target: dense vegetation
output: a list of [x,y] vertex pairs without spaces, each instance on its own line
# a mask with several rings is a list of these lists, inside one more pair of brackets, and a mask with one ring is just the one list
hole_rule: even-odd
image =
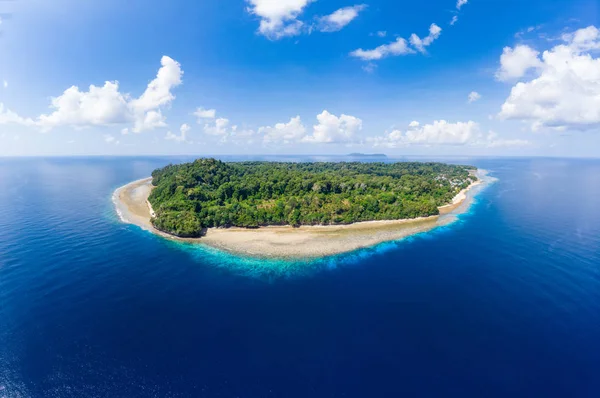
[[157,229],[182,237],[198,237],[204,227],[256,227],[268,225],[310,225],[345,224],[362,221],[412,218],[439,214],[438,206],[449,203],[457,193],[475,179],[468,171],[474,168],[436,163],[285,163],[257,162],[225,163],[212,159],[199,159],[192,163],[167,166],[152,173],[154,189],[149,199],[156,213],[153,223]]

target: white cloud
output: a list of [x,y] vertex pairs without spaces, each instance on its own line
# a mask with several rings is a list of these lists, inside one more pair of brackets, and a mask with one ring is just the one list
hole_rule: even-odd
[[539,52],[538,52],[526,45],[517,45],[514,49],[509,47],[504,47],[500,60],[500,67],[496,74],[496,78],[501,81],[505,81],[523,77],[529,70],[541,67],[541,63],[538,58]]
[[455,25],[458,20],[458,16],[456,15],[454,15],[451,20],[450,23],[451,26]]
[[254,137],[257,133],[251,129],[239,129],[238,126],[232,126],[231,129],[225,131],[223,135],[219,135],[220,139],[218,143],[222,145],[224,144],[243,145],[250,145],[254,143]]
[[586,28],[580,29],[575,32],[562,35],[562,40],[568,43],[570,48],[577,52],[583,52],[592,50],[596,50],[600,49],[600,30],[594,26],[590,26]]
[[119,90],[119,83],[107,81],[102,87],[91,85],[87,91],[82,91],[76,86],[70,87],[59,96],[51,99],[51,107],[55,110],[51,113],[40,115],[36,122],[44,131],[59,126],[88,127],[133,123],[132,132],[138,132],[166,125],[160,108],[170,104],[175,98],[171,91],[175,87],[181,84],[182,73],[179,63],[164,55],[161,60],[161,65],[156,78],[149,83],[144,93],[138,99],[131,99],[130,94],[122,94]]
[[[169,104],[176,98],[172,93],[172,89],[178,86],[182,83],[182,78],[183,72],[179,63],[168,56],[161,57],[161,66],[155,79],[149,83],[147,88],[143,94],[138,99],[131,101],[130,106],[134,111],[136,118],[136,126],[133,132],[138,132],[147,129],[151,129],[155,127],[164,125],[164,121],[159,108]],[[145,120],[140,125],[139,120]]]
[[192,114],[198,118],[198,123],[200,123],[205,119],[214,119],[216,116],[216,110],[214,109],[205,109],[201,107],[200,107]]
[[468,103],[472,103],[478,101],[480,98],[481,100],[481,95],[477,92],[476,91],[472,91],[468,96]]
[[419,52],[424,53],[426,52],[425,47],[431,45],[433,41],[437,39],[440,35],[442,30],[439,26],[434,23],[430,25],[429,32],[428,36],[423,39],[419,38],[420,37],[413,33],[410,37],[410,42]]
[[364,10],[367,6],[364,4],[341,8],[329,15],[318,18],[317,29],[323,32],[334,32],[340,30],[347,25],[358,16],[360,12]]
[[166,140],[171,140],[179,143],[184,142],[188,142],[188,138],[187,133],[190,131],[191,127],[187,124],[182,124],[180,128],[180,135],[173,134],[171,131],[168,131],[165,137]]
[[[237,136],[243,135],[243,132],[237,131],[238,126],[231,124],[229,119],[221,117],[216,119],[216,109],[205,109],[200,107],[193,113],[197,118],[197,124],[204,124],[203,130],[205,134],[216,136],[221,136],[224,143],[226,141],[228,136],[238,135]],[[252,131],[247,129],[246,133]]]
[[391,148],[414,145],[463,145],[475,143],[480,137],[479,125],[472,121],[464,122],[450,123],[444,120],[440,120],[422,126],[416,121],[411,122],[407,131],[395,130],[384,135],[385,136],[372,137],[367,140],[375,146],[381,146]]
[[120,145],[120,141],[116,139],[113,135],[104,135],[104,141],[108,144]]
[[241,145],[252,143],[253,136],[257,133],[251,129],[239,129],[237,125],[232,125],[229,119],[222,117],[216,118],[216,110],[212,109],[208,110],[202,108],[198,108],[194,115],[198,117],[197,124],[203,124],[203,130],[204,134],[220,138],[218,141],[219,144],[232,143],[238,145],[243,144]]
[[457,0],[456,8],[459,10],[463,7],[462,6],[466,5],[468,2],[468,0]]
[[444,120],[434,121],[434,123],[412,128],[406,131],[404,135],[405,139],[411,144],[424,145],[430,144],[445,145],[463,145],[471,141],[477,137],[479,130],[478,124],[472,121],[464,122],[450,123]]
[[399,36],[394,42],[384,45],[382,45],[372,50],[368,50],[358,49],[350,53],[351,56],[359,58],[366,61],[370,61],[377,60],[390,56],[404,55],[414,53],[414,50],[408,47],[407,41]]
[[[563,36],[564,43],[543,52],[541,60],[536,58],[535,77],[518,83],[512,89],[510,95],[502,106],[499,118],[519,120],[529,122],[534,130],[544,127],[559,129],[590,129],[600,126],[600,57],[595,57],[595,50],[600,48],[600,30],[592,26]],[[535,50],[529,49],[528,52],[537,54]]]
[[387,36],[387,31],[379,31],[375,34],[377,34],[377,36],[383,38]]
[[212,123],[208,123],[204,125],[204,131],[206,134],[218,136],[224,136],[228,134],[237,130],[237,126],[230,126],[230,121],[225,118],[218,118]]
[[249,4],[248,11],[260,18],[259,33],[271,39],[279,39],[286,36],[294,36],[300,34],[304,24],[300,21],[297,18],[312,0],[246,0]]
[[259,128],[258,133],[263,135],[263,141],[266,143],[277,143],[281,142],[285,144],[300,141],[306,134],[306,127],[302,124],[300,116],[293,117],[288,123],[277,123],[274,127],[268,126]]
[[5,108],[4,104],[0,102],[0,125],[9,124],[15,124],[27,126],[34,126],[35,122],[31,119],[22,117],[17,114],[9,109]]
[[362,129],[362,120],[356,117],[342,114],[339,118],[325,110],[317,116],[318,124],[313,127],[313,134],[309,136],[305,136],[302,140],[303,142],[316,143],[348,143],[354,141],[356,133]]
[[465,145],[492,148],[509,147],[516,148],[531,145],[529,141],[518,139],[505,139],[499,138],[497,134],[491,131],[485,136],[480,132],[480,128],[478,123],[471,121],[465,122],[449,123],[445,119],[421,126],[418,122],[414,121],[410,123],[407,131],[395,130],[388,132],[382,136],[371,137],[367,138],[367,142],[371,143],[374,147],[383,147],[392,148],[414,146],[463,146]]
[[8,84],[7,80],[3,80],[3,87],[6,88],[8,87]]
[[147,130],[151,130],[155,128],[162,127],[167,127],[166,118],[162,114],[161,110],[153,110],[139,116],[141,117],[135,119],[135,123],[132,129],[133,132],[138,133]]
[[[401,55],[414,54],[416,51],[409,47],[408,42],[403,38],[399,37],[393,42],[388,44],[382,45],[370,50],[365,50],[360,48],[351,52],[350,55],[361,59],[364,61],[373,61],[382,59],[389,56],[396,56]],[[440,36],[442,29],[434,23],[430,25],[428,36],[422,39],[414,33],[410,37],[410,44],[421,53],[426,53],[425,47],[430,45]]]
[[55,111],[47,115],[41,115],[38,120],[38,124],[44,129],[48,130],[54,127],[65,125],[80,127],[95,125],[107,125],[128,123],[134,119],[128,104],[128,98],[119,92],[119,82],[107,82],[101,87],[91,85],[88,91],[82,92],[75,85],[69,88],[61,95],[51,99],[51,106]]

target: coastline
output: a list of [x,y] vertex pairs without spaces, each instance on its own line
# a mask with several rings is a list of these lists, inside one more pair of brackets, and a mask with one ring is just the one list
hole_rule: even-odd
[[289,226],[269,226],[256,229],[233,228],[208,228],[205,236],[198,238],[181,238],[156,230],[150,220],[154,212],[147,199],[152,190],[151,177],[135,181],[118,188],[113,194],[113,203],[122,222],[136,225],[144,229],[167,239],[182,242],[200,244],[236,254],[260,258],[300,259],[322,257],[339,254],[377,245],[383,242],[397,240],[419,233],[425,232],[444,224],[444,216],[454,212],[468,199],[468,193],[483,182],[481,177],[485,175],[485,171],[478,171],[478,180],[457,194],[450,204],[439,207],[440,215],[412,219],[369,221],[346,225],[304,226],[297,228]]

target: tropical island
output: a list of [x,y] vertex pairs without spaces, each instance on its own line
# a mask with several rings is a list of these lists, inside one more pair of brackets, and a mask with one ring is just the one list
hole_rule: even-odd
[[368,221],[409,219],[439,215],[439,206],[450,203],[457,194],[476,180],[472,167],[448,165],[439,163],[288,163],[256,162],[226,163],[213,159],[199,159],[192,163],[168,166],[152,172],[153,191],[148,199],[155,213],[152,223],[156,229],[180,237],[200,237],[205,228],[231,227],[254,228],[268,226],[337,225]]
[[356,153],[352,153],[348,155],[351,158],[374,158],[387,159],[387,155],[383,154],[374,154]]
[[456,212],[467,197],[467,192],[482,181],[478,178],[485,173],[470,166],[412,162],[392,163],[340,162],[336,163],[237,162],[227,163],[213,159],[199,159],[191,163],[167,166],[153,172],[152,177],[130,183],[116,190],[113,199],[122,220],[142,227],[166,238],[207,245],[228,251],[258,257],[296,258],[317,257],[346,252],[430,230],[449,221],[443,215]]

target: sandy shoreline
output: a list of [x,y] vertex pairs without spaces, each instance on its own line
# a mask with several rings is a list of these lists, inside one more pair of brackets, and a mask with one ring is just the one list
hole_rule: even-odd
[[338,254],[376,245],[388,241],[398,240],[417,233],[425,232],[448,222],[445,216],[458,210],[468,197],[468,191],[482,183],[481,178],[456,196],[450,204],[440,207],[440,216],[403,220],[369,221],[347,225],[325,226],[304,226],[297,228],[286,226],[273,226],[256,229],[232,228],[210,228],[202,238],[192,239],[178,238],[154,229],[150,220],[153,211],[147,199],[152,189],[150,178],[135,181],[117,189],[113,195],[113,201],[120,218],[123,222],[137,225],[160,236],[177,241],[202,244],[230,252],[254,257],[271,258],[312,258]]

